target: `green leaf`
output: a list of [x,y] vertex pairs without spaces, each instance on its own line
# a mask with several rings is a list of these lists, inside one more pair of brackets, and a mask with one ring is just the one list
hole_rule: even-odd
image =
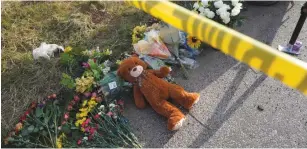
[[43,130],[42,132],[41,130],[41,134],[44,136],[47,136],[48,135],[47,131]]
[[93,71],[93,75],[95,79],[100,79],[100,75],[101,76],[99,72],[96,70],[91,70]]
[[40,117],[43,116],[43,109],[41,108],[36,108],[35,115],[36,117]]
[[67,53],[61,53],[60,58],[60,63],[65,65],[69,65],[73,63],[74,62],[74,58],[73,55],[71,55]]
[[67,74],[66,73],[62,73],[62,78],[60,82],[60,84],[61,84],[67,88],[72,89],[75,87],[75,83],[73,78]]
[[35,133],[39,131],[39,128],[35,127],[33,131],[34,133],[35,131]]
[[89,59],[88,61],[88,65],[89,64],[91,69],[94,70],[98,70],[99,69],[97,64],[91,59]]
[[28,128],[29,133],[30,132],[34,132],[32,131],[36,128],[32,125],[31,124]]
[[29,133],[28,129],[22,129],[21,134],[23,136],[27,136]]
[[70,133],[71,131],[68,125],[63,125],[61,129],[64,133]]

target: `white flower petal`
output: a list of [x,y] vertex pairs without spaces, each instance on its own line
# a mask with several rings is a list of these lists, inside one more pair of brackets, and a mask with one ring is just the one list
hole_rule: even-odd
[[217,8],[221,8],[223,5],[223,1],[221,0],[214,2],[214,6]]
[[208,5],[208,0],[201,0],[201,3],[203,7],[209,6]]
[[197,1],[196,3],[194,3],[193,7],[194,9],[198,9],[200,7]]

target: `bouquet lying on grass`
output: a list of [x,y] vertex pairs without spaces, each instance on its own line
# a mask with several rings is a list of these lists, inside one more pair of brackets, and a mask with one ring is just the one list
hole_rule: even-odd
[[129,128],[128,120],[122,115],[124,103],[123,97],[126,90],[123,82],[114,75],[114,70],[116,70],[117,64],[110,61],[108,59],[112,52],[109,50],[99,51],[99,49],[82,51],[68,47],[61,56],[61,63],[67,68],[71,75],[63,73],[61,84],[66,87],[59,95],[53,94],[38,102],[33,102],[25,113],[20,118],[19,123],[16,124],[15,129],[10,132],[6,138],[4,138],[4,143],[10,147],[24,147],[39,148],[44,147],[52,148],[93,147],[105,148],[126,147],[141,147],[136,138]]

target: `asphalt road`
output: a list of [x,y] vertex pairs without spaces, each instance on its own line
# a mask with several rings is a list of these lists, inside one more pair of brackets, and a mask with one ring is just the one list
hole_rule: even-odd
[[[201,67],[191,71],[189,81],[177,77],[176,81],[183,86],[186,90],[200,92],[201,98],[199,102],[190,112],[183,110],[187,116],[184,126],[179,130],[175,132],[168,131],[166,125],[167,120],[155,112],[149,107],[143,110],[137,110],[132,101],[127,103],[125,114],[129,120],[137,136],[144,147],[255,147],[307,147],[307,97],[295,90],[287,87],[277,80],[268,77],[262,73],[254,70],[230,57],[225,55],[218,51],[207,49],[198,58]],[[289,40],[300,14],[300,9],[304,2],[295,2],[293,4],[286,2],[282,2],[270,7],[249,6],[247,11],[242,13],[248,18],[242,27],[238,29],[241,32],[270,45],[276,47],[280,44],[286,44]],[[298,58],[307,62],[307,23],[306,21],[298,40],[303,41],[304,46]]]

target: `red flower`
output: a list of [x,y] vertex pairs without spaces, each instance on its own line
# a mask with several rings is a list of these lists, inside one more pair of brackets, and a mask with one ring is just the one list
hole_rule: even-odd
[[26,116],[30,114],[30,110],[27,110],[24,114],[25,116],[26,114]]
[[20,117],[20,121],[22,122],[26,120],[26,115],[24,115]]
[[84,128],[88,125],[91,120],[90,118],[87,118],[86,121],[85,120],[82,124],[83,129]]
[[75,95],[77,96],[74,96],[74,101],[77,102],[80,100],[79,96]]
[[71,106],[75,105],[76,102],[73,100],[70,102],[70,105],[73,105]]
[[98,128],[95,128],[91,127],[89,133],[90,131],[90,135],[93,135],[97,129]]
[[77,142],[77,145],[79,145],[83,142],[82,141],[80,138]]
[[73,109],[72,105],[68,105],[67,110],[70,111]]
[[36,107],[37,105],[37,101],[36,103],[35,101],[31,103],[31,107],[32,109]]
[[96,63],[96,59],[95,58],[93,59],[94,63]]
[[98,114],[97,113],[94,117],[95,120],[100,118],[100,115]]
[[52,98],[56,98],[56,94],[52,94],[51,96]]
[[124,101],[122,100],[118,100],[117,103],[122,106],[124,105]]
[[64,115],[64,119],[67,120],[69,117],[69,113],[67,111]]

